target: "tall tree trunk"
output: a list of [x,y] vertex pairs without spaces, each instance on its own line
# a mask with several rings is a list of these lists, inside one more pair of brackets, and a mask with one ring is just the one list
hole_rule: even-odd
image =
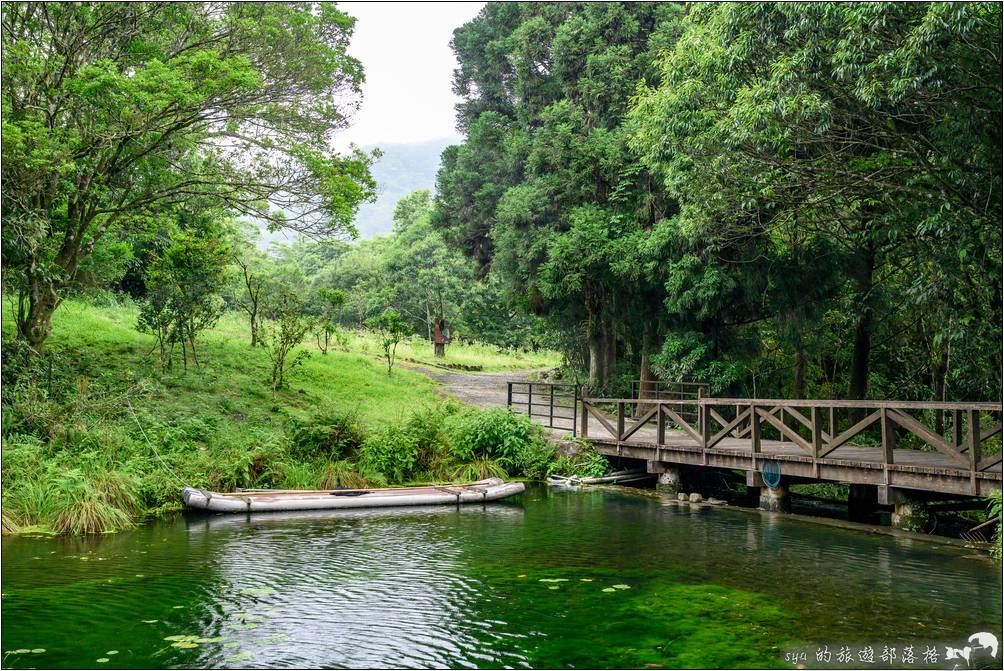
[[605,385],[606,381],[604,370],[605,358],[603,333],[599,327],[592,327],[588,339],[589,365],[587,385],[590,390],[596,390]]
[[849,388],[849,399],[865,399],[868,391],[868,380],[870,369],[870,360],[871,342],[874,320],[871,292],[873,287],[873,278],[876,255],[874,245],[870,242],[861,252],[860,263],[854,278],[855,289],[858,296],[859,305],[857,321],[855,329]]
[[794,395],[795,399],[803,399],[805,396],[805,375],[806,359],[805,350],[803,346],[801,333],[799,334],[796,346],[796,357],[794,387]]
[[[650,322],[646,321],[643,328],[641,355],[639,374],[639,389],[638,396],[639,400],[658,397],[657,383],[658,379],[652,370],[650,357],[656,346],[655,330]],[[638,403],[637,408],[637,414],[643,414],[651,409],[651,404]]]
[[51,324],[52,316],[60,302],[59,298],[54,287],[44,279],[36,278],[29,278],[27,290],[25,294],[19,297],[19,303],[17,323],[19,333],[28,343],[38,355],[43,355],[45,342],[52,328]]

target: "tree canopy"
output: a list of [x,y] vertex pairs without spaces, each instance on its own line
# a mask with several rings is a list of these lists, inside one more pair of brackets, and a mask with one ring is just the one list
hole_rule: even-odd
[[629,145],[630,130],[624,119],[636,81],[656,81],[655,56],[673,42],[684,9],[680,5],[653,3],[542,4],[508,3],[487,6],[478,18],[455,31],[453,44],[461,65],[455,74],[455,89],[464,99],[458,107],[458,125],[467,131],[466,143],[444,153],[438,184],[436,222],[452,240],[498,277],[524,309],[549,318],[556,327],[581,333],[589,355],[590,384],[603,387],[612,375],[619,341],[640,352],[649,339],[642,320],[630,317],[646,310],[639,302],[658,290],[644,243],[652,227],[675,206],[665,200]]
[[591,386],[626,389],[626,380],[651,377],[710,380],[714,390],[756,395],[925,398],[999,398],[1001,391],[1001,9],[987,3],[743,4],[510,3],[490,5],[453,35],[459,65],[454,78],[463,143],[444,152],[433,221],[526,311],[544,315],[587,351]]
[[356,107],[363,77],[361,64],[346,53],[354,21],[329,3],[8,3],[3,11],[3,261],[19,298],[18,325],[23,337],[40,350],[48,333],[51,315],[73,284],[81,265],[104,238],[119,238],[158,224],[167,209],[198,197],[233,211],[316,237],[351,233],[357,205],[372,197],[375,186],[368,172],[369,157],[356,149],[346,155],[332,154],[328,143]]

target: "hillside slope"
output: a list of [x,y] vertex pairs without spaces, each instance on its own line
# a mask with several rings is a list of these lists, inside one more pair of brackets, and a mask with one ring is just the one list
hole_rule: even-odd
[[[136,332],[137,309],[129,305],[102,307],[70,300],[57,311],[45,358],[30,355],[14,338],[13,319],[3,321],[3,533],[31,531],[86,533],[126,527],[147,514],[179,507],[181,489],[185,484],[222,491],[243,487],[316,488],[373,486],[422,480],[475,479],[485,472],[514,475],[540,476],[556,457],[529,423],[501,409],[485,412],[446,402],[444,389],[427,375],[397,366],[390,376],[371,337],[360,333],[348,338],[356,352],[330,351],[326,356],[308,345],[309,359],[288,376],[289,386],[273,395],[270,386],[271,363],[263,349],[249,347],[246,324],[235,314],[225,316],[217,327],[199,338],[199,366],[176,359],[172,370],[161,371],[154,337]],[[495,353],[486,363],[493,368],[530,368],[537,360]],[[517,453],[497,453],[503,444]],[[460,360],[477,355],[459,353]]]

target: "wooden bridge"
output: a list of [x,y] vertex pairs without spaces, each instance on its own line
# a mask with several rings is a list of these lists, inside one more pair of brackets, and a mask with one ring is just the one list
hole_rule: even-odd
[[571,384],[509,382],[506,403],[540,424],[592,441],[602,454],[645,460],[651,473],[663,473],[680,465],[745,471],[750,486],[762,486],[765,468],[790,481],[826,481],[876,487],[877,503],[893,504],[896,491],[936,492],[949,495],[984,496],[1002,487],[1002,403],[950,403],[895,401],[713,398],[706,396],[706,384],[683,384],[671,390],[657,389],[651,398],[592,398]]

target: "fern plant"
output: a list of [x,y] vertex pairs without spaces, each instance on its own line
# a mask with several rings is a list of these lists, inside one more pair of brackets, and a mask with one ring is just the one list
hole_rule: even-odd
[[998,520],[997,528],[993,540],[991,552],[994,557],[1000,559],[1002,555],[1002,545],[1004,545],[1004,534],[1002,534],[1002,527],[1004,527],[1004,520],[1001,519],[1004,512],[1004,503],[1002,503],[1002,490],[996,490],[989,495],[989,503],[988,514],[990,518],[996,517]]

